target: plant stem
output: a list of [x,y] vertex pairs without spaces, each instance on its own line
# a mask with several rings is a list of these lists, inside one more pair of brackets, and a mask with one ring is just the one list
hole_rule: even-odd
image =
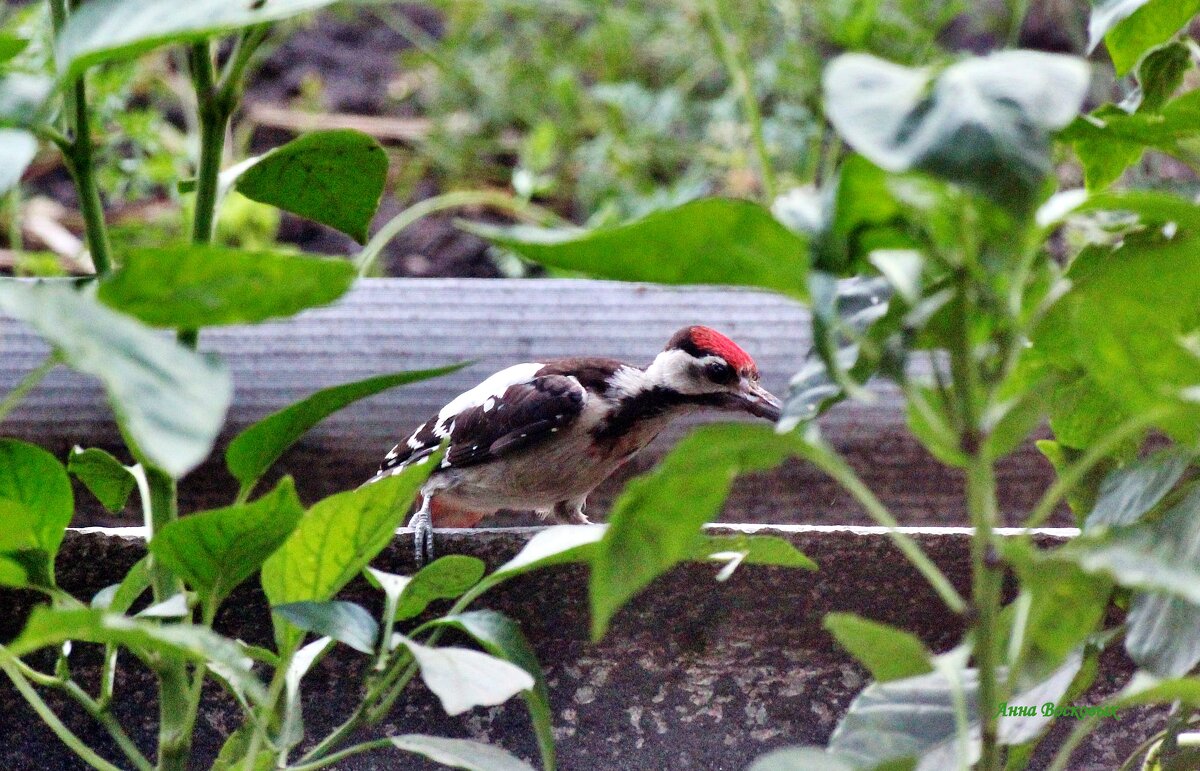
[[999,723],[995,708],[1002,700],[997,674],[997,656],[998,626],[1002,572],[995,549],[993,529],[996,523],[997,513],[994,469],[990,460],[981,452],[974,457],[968,472],[968,506],[975,529],[971,551],[973,584],[972,603],[975,638],[974,658],[979,674],[979,713],[982,721],[981,734],[982,745],[979,768],[988,771],[997,771],[1002,767],[998,731]]
[[391,739],[384,738],[362,743],[331,754],[318,760],[310,762],[302,762],[298,765],[288,766],[289,771],[313,771],[330,766],[353,755],[377,749],[395,747]]
[[17,660],[6,648],[0,645],[0,667],[10,679],[16,688],[44,722],[66,746],[90,766],[101,771],[121,771],[118,767],[101,757],[90,748],[74,733],[70,730],[38,694],[16,664]]
[[109,713],[105,705],[94,699],[76,682],[41,672],[17,658],[13,658],[12,662],[24,676],[34,684],[63,691],[83,707],[87,713],[104,727],[129,760],[141,771],[152,771],[153,767],[136,746],[113,715]]
[[874,521],[889,529],[889,537],[937,593],[948,608],[957,613],[963,613],[968,605],[946,577],[912,538],[897,530],[899,523],[840,455],[823,443],[810,443],[804,457],[834,479],[861,504]]
[[25,396],[34,389],[49,372],[61,362],[61,356],[56,352],[52,352],[38,367],[28,373],[0,402],[0,421],[2,421],[13,408],[22,401]]
[[213,239],[218,191],[218,180],[223,153],[227,126],[231,111],[227,105],[221,104],[215,87],[213,66],[209,44],[203,41],[192,45],[189,58],[198,105],[200,142],[192,237],[192,242],[196,244],[210,244]]
[[543,224],[561,225],[570,224],[551,211],[501,191],[495,190],[469,190],[444,193],[421,201],[403,210],[382,226],[363,248],[356,259],[359,277],[364,277],[370,272],[383,249],[396,235],[422,218],[440,211],[473,206],[485,206],[502,210],[519,217]]
[[777,196],[777,185],[774,170],[765,138],[761,113],[751,79],[751,67],[741,38],[726,25],[722,7],[724,0],[704,0],[702,10],[706,22],[705,26],[716,50],[722,61],[742,103],[744,114],[750,126],[751,136],[760,168],[764,199],[769,203]]
[[94,157],[84,79],[82,75],[74,84],[74,132],[72,148],[68,165],[75,180],[79,195],[81,212],[85,222],[86,238],[91,258],[98,275],[105,275],[112,271],[111,247],[109,242],[103,207],[94,173]]

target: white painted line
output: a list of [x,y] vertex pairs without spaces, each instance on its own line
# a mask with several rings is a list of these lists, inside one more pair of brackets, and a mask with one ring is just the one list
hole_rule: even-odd
[[[881,526],[794,524],[723,523],[711,523],[705,529],[720,531],[734,531],[751,534],[763,531],[797,534],[816,533],[850,533],[858,535],[886,535],[890,529]],[[972,535],[975,528],[941,526],[902,526],[894,530],[907,535],[952,536]],[[1027,533],[1063,538],[1073,538],[1080,535],[1079,528],[1063,528],[1041,527],[1030,530],[1023,528],[997,528],[995,533],[1005,536],[1014,536]],[[145,528],[141,526],[108,528],[100,527],[70,528],[72,532],[127,538],[145,538]],[[516,534],[540,531],[545,527],[475,528],[474,532],[491,533],[512,533]],[[411,528],[399,528],[396,534],[411,534]]]

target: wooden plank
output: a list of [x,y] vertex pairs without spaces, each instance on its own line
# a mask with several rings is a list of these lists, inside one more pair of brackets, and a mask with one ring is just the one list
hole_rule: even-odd
[[[705,323],[726,332],[758,360],[766,386],[781,395],[810,345],[807,311],[799,304],[773,294],[726,288],[677,288],[572,280],[372,279],[361,283],[338,304],[278,323],[204,331],[200,346],[225,358],[235,376],[236,394],[223,442],[245,426],[319,388],[387,372],[472,360],[476,363],[452,376],[391,391],[346,410],[318,427],[281,461],[280,470],[294,475],[306,500],[353,487],[369,476],[395,441],[461,391],[507,364],[578,353],[613,356],[642,364],[650,361],[674,330],[686,324]],[[906,524],[962,524],[961,476],[934,461],[905,430],[900,396],[894,388],[880,386],[875,404],[839,404],[821,420],[822,430]],[[38,442],[63,454],[74,444],[116,446],[119,439],[96,382],[60,368],[0,425],[0,432]],[[725,520],[756,522],[867,523],[854,502],[816,470],[796,462],[774,473],[745,478],[736,486]],[[1029,509],[1051,478],[1051,469],[1028,445],[1000,464],[999,485],[1003,511],[1012,517]],[[0,319],[0,393],[9,389],[46,355],[46,346],[22,325]],[[202,466],[182,485],[185,510],[228,503],[233,484],[218,458]],[[684,430],[682,426],[668,432],[631,465],[631,472],[649,468]],[[601,511],[620,482],[615,480],[597,492],[596,511]]]

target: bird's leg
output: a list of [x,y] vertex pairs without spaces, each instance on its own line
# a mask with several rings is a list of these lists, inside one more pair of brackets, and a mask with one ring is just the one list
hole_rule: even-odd
[[412,517],[409,523],[414,532],[414,541],[415,559],[418,567],[422,566],[433,560],[434,552],[434,535],[431,512],[433,496],[428,494],[423,496],[421,507]]
[[577,499],[566,501],[562,501],[556,504],[554,508],[553,513],[555,520],[564,524],[592,524],[584,513],[586,506],[586,497],[582,497]]

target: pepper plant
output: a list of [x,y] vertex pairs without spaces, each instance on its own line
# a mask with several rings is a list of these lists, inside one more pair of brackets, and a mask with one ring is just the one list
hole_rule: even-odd
[[[361,740],[362,731],[384,720],[418,674],[450,715],[524,696],[544,769],[556,767],[547,689],[537,659],[513,621],[493,611],[470,609],[481,596],[514,575],[555,563],[594,560],[609,571],[597,590],[614,609],[640,586],[599,556],[605,526],[553,528],[534,537],[517,557],[489,573],[473,556],[449,555],[406,577],[368,567],[401,523],[432,464],[304,506],[288,477],[256,496],[260,482],[277,459],[315,423],[354,402],[394,387],[450,372],[462,365],[389,374],[321,390],[243,430],[225,450],[225,464],[240,486],[230,506],[179,516],[177,484],[210,454],[232,396],[231,376],[221,362],[200,351],[203,328],[283,318],[342,297],[359,272],[352,261],[213,246],[219,200],[230,191],[323,223],[364,242],[387,179],[386,153],[371,137],[352,131],[315,131],[256,158],[225,165],[224,142],[254,55],[275,22],[328,4],[328,0],[275,0],[252,3],[201,0],[183,5],[163,0],[49,0],[44,30],[29,38],[0,36],[0,195],[12,189],[40,146],[58,148],[77,185],[95,277],[77,281],[0,279],[0,314],[32,327],[50,347],[46,360],[0,401],[0,421],[51,370],[61,364],[101,380],[132,462],[125,463],[100,448],[75,448],[65,460],[29,443],[0,438],[0,584],[44,595],[19,636],[0,646],[0,669],[42,720],[82,761],[95,768],[184,769],[194,765],[193,736],[206,682],[215,681],[243,718],[215,759],[214,769],[324,769],[359,753],[391,747],[467,769],[529,769],[529,764],[496,746],[414,733]],[[180,180],[179,189],[193,195],[190,243],[114,250],[108,238],[95,160],[88,78],[97,67],[167,45],[186,63],[195,97],[198,148],[194,179]],[[74,511],[71,474],[111,511],[121,511],[135,495],[144,514],[149,553],[118,583],[82,600],[58,587],[54,562]],[[356,708],[326,737],[305,735],[301,679],[337,644],[369,657]],[[743,562],[813,566],[778,538],[705,538],[697,529],[664,538],[663,559],[718,559],[730,570]],[[133,696],[118,689],[117,669],[128,655],[138,659],[157,679],[158,751],[150,758],[112,711],[113,702]],[[227,638],[212,629],[219,607],[256,572],[273,611],[274,650]],[[47,689],[65,693],[109,733],[121,758],[108,759],[80,739],[40,694]],[[648,475],[618,506],[624,518],[644,518],[660,500],[679,507],[679,472]],[[381,616],[334,597],[360,574],[384,594]],[[85,644],[103,647],[99,685],[91,689],[73,673],[72,651]],[[736,471],[764,461],[725,454],[710,461],[730,470],[697,516],[709,519]],[[475,642],[483,650],[438,644],[447,629]],[[713,449],[737,439],[710,428]],[[429,611],[431,602],[455,601],[444,615]],[[695,462],[691,453],[667,463],[667,470]],[[357,260],[369,266],[378,241]]]
[[[604,230],[547,230],[467,225],[499,245],[543,264],[617,279],[682,283],[739,283],[789,294],[812,304],[812,350],[798,366],[778,431],[737,430],[737,451],[753,457],[797,456],[831,474],[881,526],[967,630],[958,646],[936,654],[905,630],[843,612],[826,618],[826,628],[876,680],[856,698],[825,748],[795,747],[759,759],[753,771],[824,769],[1070,768],[1072,751],[1115,710],[1142,704],[1171,705],[1166,727],[1129,757],[1123,768],[1192,768],[1198,755],[1187,732],[1200,720],[1200,573],[1200,493],[1195,482],[1200,420],[1200,208],[1190,197],[1120,183],[1140,179],[1133,167],[1148,150],[1195,164],[1197,90],[1180,91],[1195,67],[1196,48],[1184,33],[1196,5],[1139,0],[1096,3],[1090,25],[1092,49],[1104,42],[1126,94],[1080,116],[1094,72],[1078,57],[1015,50],[978,57],[940,58],[916,69],[850,50],[827,64],[822,80],[824,118],[844,143],[835,174],[820,187],[794,190],[775,201],[701,200]],[[870,379],[888,379],[903,392],[910,431],[942,463],[963,470],[964,508],[972,524],[970,593],[960,593],[820,431],[819,414],[841,399],[871,400]],[[994,466],[1047,423],[1053,437],[1036,443],[1058,474],[1035,507],[1014,523],[1001,522]],[[1057,715],[1040,709],[1046,701],[1068,706],[1084,698],[1096,678],[1101,652],[1120,646],[1139,668],[1132,681],[1091,709],[1062,710],[1076,722],[1066,741],[1041,746]],[[1034,541],[1032,531],[1068,504],[1082,533],[1055,548]],[[604,542],[656,538],[662,523],[617,516]],[[1056,163],[1067,169],[1075,159],[1084,170],[1085,188],[1059,189]],[[610,598],[593,594],[595,632],[602,634]],[[657,557],[647,549],[632,561],[652,575]],[[1023,535],[1000,535],[1005,524],[1025,525]],[[605,574],[593,564],[593,587]]]

